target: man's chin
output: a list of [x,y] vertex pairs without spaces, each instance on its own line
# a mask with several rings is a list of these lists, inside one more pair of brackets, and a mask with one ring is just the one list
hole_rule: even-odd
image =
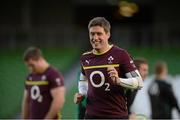
[[100,49],[101,48],[95,47],[94,46],[94,50],[99,51]]

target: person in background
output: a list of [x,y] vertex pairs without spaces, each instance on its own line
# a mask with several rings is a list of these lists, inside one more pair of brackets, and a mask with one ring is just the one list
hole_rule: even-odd
[[[136,58],[135,60],[134,58],[134,63],[137,68],[138,69],[143,81],[145,80],[148,74],[149,68],[147,60],[144,58]],[[129,118],[131,119],[135,119],[136,118],[136,114],[131,112],[130,110],[131,106],[132,105],[138,91],[139,90],[133,90],[129,89],[126,91],[127,99],[127,105],[129,114]]]
[[26,79],[23,99],[22,106],[22,119],[57,119],[61,117],[61,115],[59,112],[62,108],[64,104],[65,98],[65,94],[64,79],[60,72],[55,68],[50,65],[44,58],[40,49],[36,47],[30,47],[25,51],[24,56],[24,60],[27,67],[30,71],[30,72]]
[[150,98],[152,115],[151,116],[152,119],[172,119],[172,109],[175,108],[177,109],[180,114],[180,109],[178,105],[178,103],[175,96],[173,92],[172,86],[166,82],[168,72],[168,68],[166,62],[162,61],[157,62],[157,63],[155,67],[155,79],[151,84],[148,90],[148,93]]

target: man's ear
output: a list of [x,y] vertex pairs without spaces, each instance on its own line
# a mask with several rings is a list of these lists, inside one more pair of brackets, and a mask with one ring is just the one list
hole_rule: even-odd
[[108,39],[109,39],[111,35],[109,31],[107,34],[108,35]]

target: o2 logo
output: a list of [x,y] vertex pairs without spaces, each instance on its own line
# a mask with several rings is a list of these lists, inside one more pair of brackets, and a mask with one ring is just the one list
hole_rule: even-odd
[[[98,88],[104,85],[106,85],[105,91],[110,91],[110,87],[109,89],[110,85],[109,83],[105,83],[105,78],[104,74],[100,71],[93,71],[90,75],[90,81],[93,87]],[[93,78],[94,74],[95,76],[96,74],[100,76],[100,81],[102,81],[98,84],[94,83]]]
[[34,87],[33,85],[30,91],[31,98],[34,100],[37,100],[38,102],[42,102],[43,98],[44,97],[40,94],[40,90],[39,87],[35,85]]

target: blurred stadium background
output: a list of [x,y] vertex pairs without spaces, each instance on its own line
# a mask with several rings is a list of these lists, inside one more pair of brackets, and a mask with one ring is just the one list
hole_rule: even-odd
[[[153,76],[153,70],[155,62],[160,59],[167,61],[169,68],[169,82],[172,84],[180,106],[180,94],[178,93],[180,80],[179,73],[180,75],[180,39],[180,15],[179,0],[173,0],[169,1],[165,0],[86,0],[4,0],[0,2],[0,118],[18,118],[21,110],[21,103],[24,86],[25,77],[28,72],[24,65],[22,58],[22,55],[25,49],[29,46],[38,46],[43,50],[45,58],[53,65],[57,67],[62,72],[65,77],[65,84],[67,88],[66,101],[62,112],[63,118],[77,118],[77,106],[73,102],[73,96],[77,89],[77,79],[79,68],[79,56],[85,51],[90,49],[87,26],[90,19],[97,16],[104,16],[112,23],[111,42],[118,45],[123,48],[127,49],[133,58],[140,57],[144,57],[149,60],[150,70],[150,75],[146,81],[145,86],[136,99],[132,109],[136,112],[142,113],[148,116],[150,115],[150,108],[146,91],[150,81]],[[178,118],[175,114],[173,118]]]

